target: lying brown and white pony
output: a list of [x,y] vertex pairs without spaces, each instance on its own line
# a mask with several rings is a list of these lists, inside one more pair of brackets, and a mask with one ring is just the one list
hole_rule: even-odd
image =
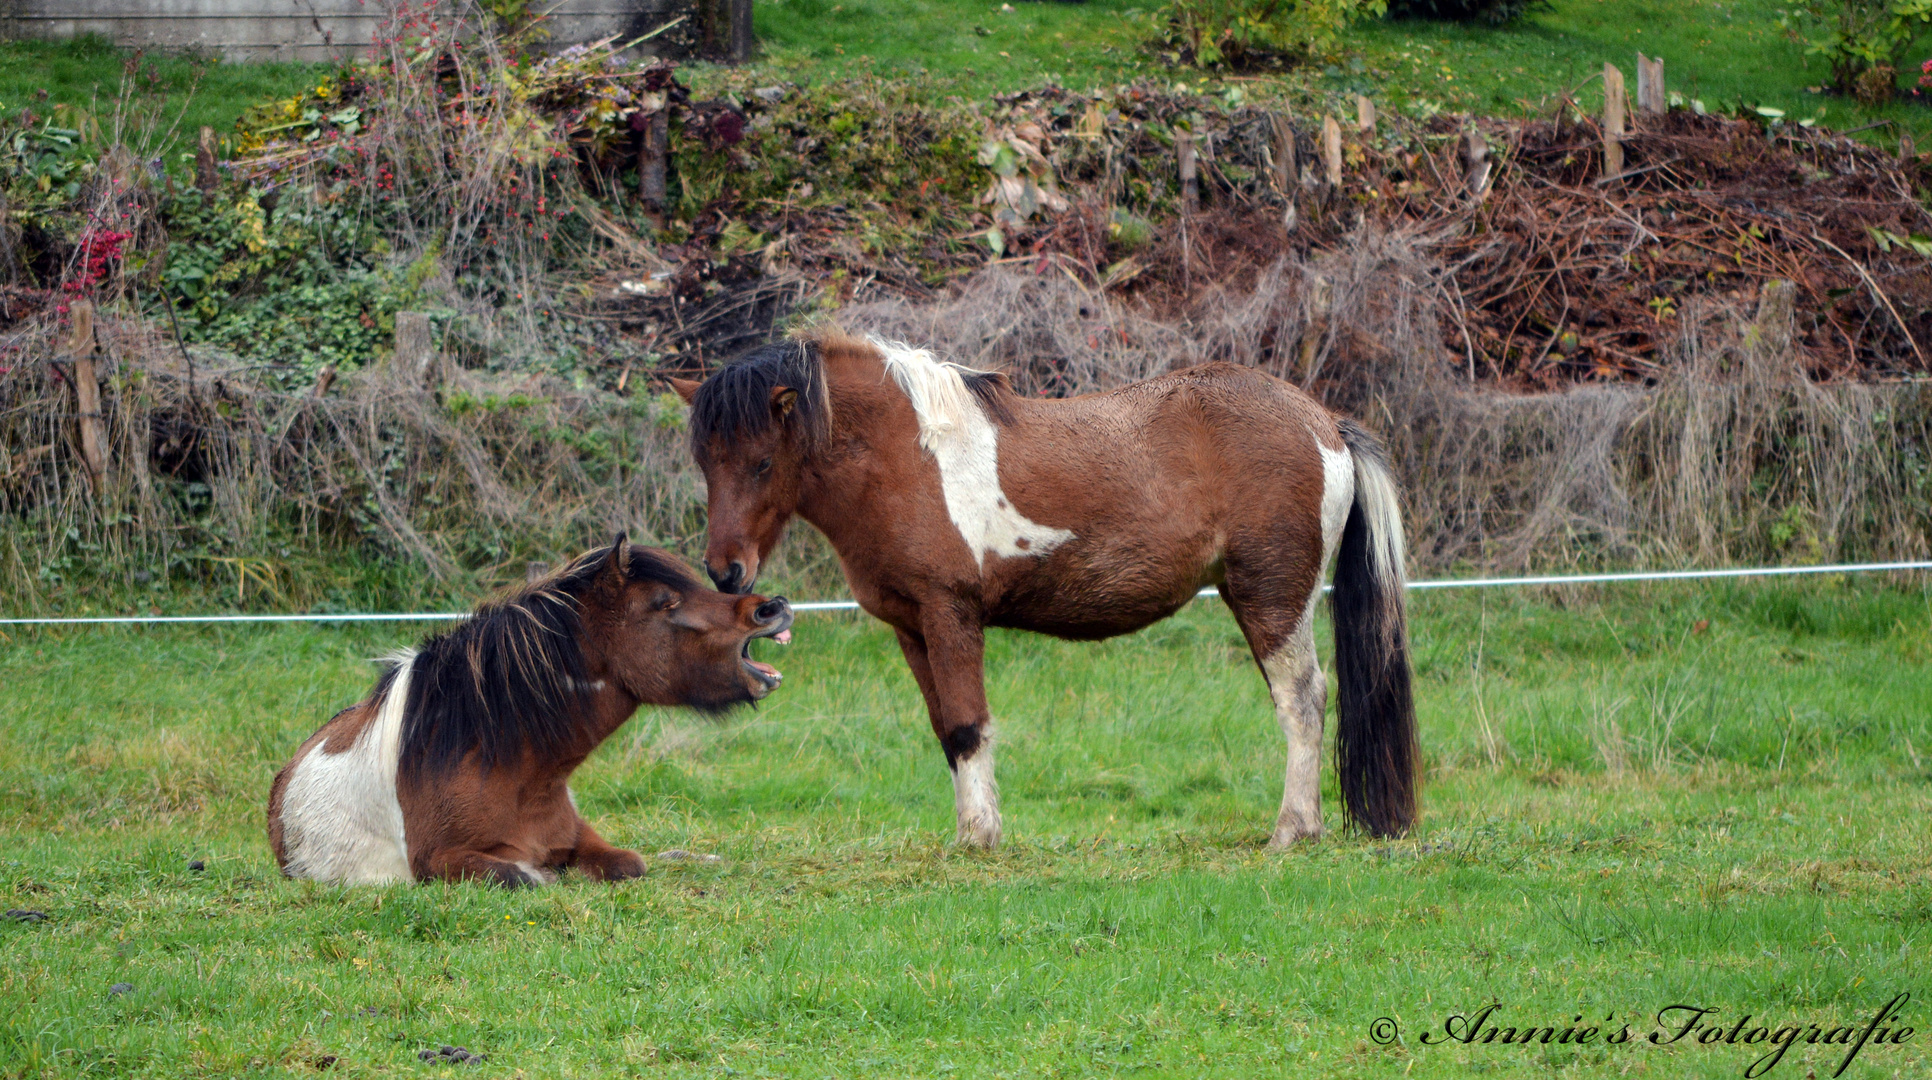
[[1319,764],[1327,685],[1314,648],[1314,607],[1327,563],[1339,550],[1333,602],[1338,690],[1337,765],[1346,816],[1376,835],[1402,834],[1415,820],[1418,755],[1405,636],[1404,543],[1396,494],[1382,450],[1371,435],[1284,382],[1251,368],[1219,363],[1184,369],[1105,393],[1060,400],[1022,399],[999,374],[966,369],[904,345],[826,334],[758,348],[702,382],[672,381],[690,408],[690,441],[709,488],[708,572],[725,591],[747,591],[794,513],[830,539],[859,605],[894,628],[953,774],[959,842],[993,848],[1001,836],[983,672],[983,627],[1021,628],[1073,639],[1099,639],[1136,630],[1179,610],[1204,586],[1219,586],[1266,678],[1288,746],[1284,794],[1271,842],[1278,847],[1321,834]]
[[721,594],[703,586],[686,566],[664,551],[630,546],[621,534],[611,547],[592,551],[544,579],[480,608],[457,628],[387,658],[392,666],[365,701],[341,712],[305,742],[273,781],[267,814],[271,844],[285,875],[343,884],[478,878],[511,886],[550,883],[565,866],[606,881],[637,877],[645,871],[639,855],[610,846],[578,813],[566,781],[589,754],[645,703],[718,711],[764,698],[781,682],[778,671],[749,657],[752,638],[788,638],[792,615],[785,599]]

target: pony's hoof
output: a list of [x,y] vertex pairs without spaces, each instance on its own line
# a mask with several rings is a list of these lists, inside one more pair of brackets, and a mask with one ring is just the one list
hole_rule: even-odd
[[1323,834],[1321,828],[1317,826],[1310,830],[1278,831],[1272,836],[1267,848],[1271,851],[1286,852],[1301,844],[1319,840]]
[[636,853],[625,849],[608,853],[595,868],[597,878],[607,882],[629,880],[644,876],[647,871],[646,862]]
[[490,868],[490,874],[495,883],[506,889],[517,889],[536,885],[538,883],[527,875],[516,864],[504,863]]
[[977,824],[961,824],[956,835],[956,844],[961,847],[989,851],[996,850],[1001,840],[1001,827],[996,823],[991,825]]

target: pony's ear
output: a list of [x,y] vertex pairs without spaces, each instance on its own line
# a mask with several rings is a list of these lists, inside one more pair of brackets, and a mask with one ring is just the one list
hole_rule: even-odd
[[774,415],[782,420],[794,409],[799,395],[796,389],[784,386],[774,386],[771,392],[771,408]]
[[620,590],[629,583],[630,546],[626,533],[620,531],[614,539],[599,576],[603,583]]
[[669,377],[668,381],[674,391],[684,402],[687,406],[692,404],[702,382],[675,377]]

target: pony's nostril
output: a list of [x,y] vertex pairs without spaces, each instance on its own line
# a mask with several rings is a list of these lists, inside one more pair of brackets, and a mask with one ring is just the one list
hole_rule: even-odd
[[766,601],[756,609],[754,615],[758,622],[764,623],[773,621],[783,616],[790,606],[784,597],[778,597]]
[[707,566],[707,573],[712,579],[716,588],[723,593],[735,593],[746,591],[742,587],[747,585],[744,564],[735,560],[729,563],[725,572],[721,574]]

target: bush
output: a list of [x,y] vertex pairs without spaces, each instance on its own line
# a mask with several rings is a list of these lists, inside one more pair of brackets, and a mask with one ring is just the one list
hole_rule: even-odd
[[164,298],[151,314],[166,320],[165,305],[172,302],[185,340],[218,345],[235,353],[275,365],[296,384],[307,384],[322,366],[358,367],[390,342],[396,312],[409,305],[413,293],[383,255],[384,243],[354,205],[307,188],[290,189],[278,200],[264,200],[253,187],[206,194],[190,188],[164,206],[162,217],[170,238],[158,279]]
[[1549,7],[1548,0],[1389,0],[1388,14],[1391,19],[1427,19],[1464,22],[1483,22],[1495,25],[1505,24],[1532,10]]
[[1155,32],[1154,49],[1171,62],[1206,68],[1225,67],[1238,70],[1307,59],[1326,58],[1340,52],[1343,34],[1350,24],[1362,18],[1386,14],[1386,0],[1175,0],[1152,13]]
[[[1781,20],[1783,27],[1805,38],[1808,54],[1823,57],[1830,69],[1829,84],[1836,91],[1858,94],[1861,100],[1876,104],[1896,96],[1896,76],[1914,42],[1932,23],[1932,0],[1803,0]],[[1890,69],[1891,75],[1876,74],[1880,69]]]

